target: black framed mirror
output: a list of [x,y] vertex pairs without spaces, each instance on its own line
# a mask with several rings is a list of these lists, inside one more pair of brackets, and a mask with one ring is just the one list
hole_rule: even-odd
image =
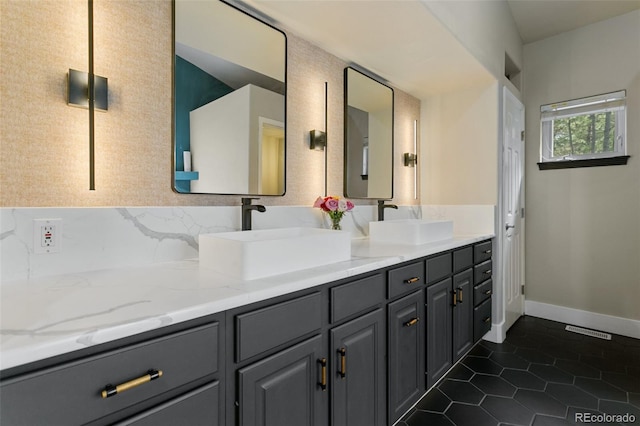
[[393,195],[393,168],[394,94],[393,89],[351,67],[346,67],[344,74],[345,93],[344,154],[344,195],[351,198],[392,199]]
[[286,34],[224,1],[175,0],[173,17],[174,57],[173,87],[174,91],[173,187],[176,192],[240,195],[284,195],[286,175]]

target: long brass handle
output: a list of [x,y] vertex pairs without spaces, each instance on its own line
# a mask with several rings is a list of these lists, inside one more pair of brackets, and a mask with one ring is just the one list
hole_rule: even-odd
[[340,369],[339,373],[340,377],[344,379],[346,376],[346,348],[342,348],[338,351],[341,357],[340,364]]
[[458,303],[463,303],[463,292],[462,288],[459,287],[457,290],[458,292]]
[[414,325],[418,323],[419,322],[419,318],[415,317],[417,318],[414,318],[409,321],[404,323],[405,328],[406,327],[409,327]]
[[490,316],[488,317],[487,317],[482,321],[486,323],[490,322],[491,318]]
[[492,294],[492,290],[487,290],[485,293],[485,295],[490,295]]
[[101,393],[102,398],[108,398],[117,395],[117,394],[141,385],[150,381],[157,379],[163,375],[163,372],[160,370],[149,369],[145,375],[140,377],[115,386],[110,384],[106,385],[104,389]]
[[457,292],[455,291],[451,292],[453,293],[453,305],[454,307],[457,306]]
[[326,358],[322,358],[318,360],[318,362],[321,367],[321,376],[319,385],[322,390],[326,392],[327,386],[327,360]]
[[407,284],[412,284],[417,282],[420,281],[420,277],[415,277],[408,279],[404,281]]

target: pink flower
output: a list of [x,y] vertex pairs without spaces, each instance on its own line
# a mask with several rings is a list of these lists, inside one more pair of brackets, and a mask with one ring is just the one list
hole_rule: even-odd
[[333,198],[328,198],[324,203],[326,207],[329,211],[337,211],[339,207],[339,203],[337,199]]
[[323,205],[325,200],[321,197],[319,196],[315,201],[313,205],[314,208],[322,208]]
[[346,207],[347,205],[346,211],[350,211],[356,206],[349,200],[346,201]]

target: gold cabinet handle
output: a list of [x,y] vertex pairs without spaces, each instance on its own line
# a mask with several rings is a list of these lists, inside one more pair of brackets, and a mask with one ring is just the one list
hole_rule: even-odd
[[338,352],[339,352],[341,358],[340,363],[340,368],[339,375],[343,380],[346,376],[346,350],[345,348],[341,348]]
[[414,278],[406,279],[404,282],[407,284],[412,284],[420,281],[420,277],[412,277]]
[[492,252],[492,250],[490,249],[488,249],[483,252],[486,254],[491,254]]
[[490,316],[488,317],[487,317],[482,321],[485,323],[486,323],[490,322],[491,318]]
[[492,290],[487,290],[485,293],[485,295],[490,295],[492,294]]
[[453,305],[454,307],[457,306],[457,291],[454,290],[452,293],[453,293]]
[[318,362],[321,367],[321,372],[320,376],[321,376],[320,380],[319,385],[322,390],[322,391],[326,391],[327,387],[327,360],[326,358],[322,358],[318,360]]
[[484,270],[484,274],[490,275],[492,274],[492,270],[490,269],[489,269],[485,271]]
[[459,287],[457,290],[458,292],[458,303],[463,303],[463,292],[462,288]]
[[120,393],[156,379],[157,379],[163,375],[163,372],[160,370],[149,369],[145,375],[118,385],[114,386],[110,384],[106,385],[104,389],[101,393],[102,398],[108,398],[116,395]]
[[411,319],[411,320],[404,323],[405,328],[406,327],[410,327],[418,323],[419,322],[419,318],[416,317],[416,318]]

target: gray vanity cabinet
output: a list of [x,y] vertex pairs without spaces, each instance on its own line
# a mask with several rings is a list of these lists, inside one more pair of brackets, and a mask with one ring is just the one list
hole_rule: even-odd
[[223,394],[220,390],[224,375],[222,351],[224,326],[217,321],[168,334],[146,333],[136,342],[126,339],[102,345],[106,349],[92,348],[91,354],[81,351],[45,361],[51,365],[13,376],[4,370],[0,387],[0,425],[68,425],[81,424],[102,425],[125,421],[121,424],[134,424],[175,425],[173,419],[181,417],[184,413],[195,411],[187,417],[200,424],[224,425]]
[[389,424],[393,424],[398,419],[422,396],[425,390],[425,383],[424,379],[425,363],[424,350],[425,346],[424,317],[424,292],[419,290],[388,304],[388,376]]
[[382,426],[386,424],[386,412],[384,402],[386,398],[385,349],[384,335],[385,325],[384,310],[377,309],[372,312],[361,316],[335,328],[330,331],[331,349],[329,380],[331,391],[332,410],[331,426]]
[[453,336],[452,340],[453,348],[453,363],[457,362],[465,353],[471,349],[474,343],[473,326],[473,316],[474,312],[473,295],[473,269],[467,269],[467,270],[453,276],[453,287],[451,291],[455,293],[453,309]]
[[427,329],[426,333],[427,347],[427,388],[433,386],[437,381],[452,365],[452,319],[453,305],[452,278],[447,279],[428,286],[426,292],[426,311]]
[[[474,340],[473,317],[474,313],[473,294],[473,248],[469,246],[454,251],[445,255],[440,255],[427,260],[427,269],[428,285],[426,293],[427,325],[427,388],[433,386],[439,378],[473,346]],[[445,277],[449,277],[434,284],[432,282]]]
[[492,313],[492,296],[493,292],[492,271],[493,267],[492,256],[492,242],[491,240],[474,245],[474,311],[473,315],[474,329],[474,342],[478,341],[491,329]]
[[320,426],[326,424],[327,400],[323,391],[323,363],[323,338],[318,335],[239,370],[238,375],[238,426]]

